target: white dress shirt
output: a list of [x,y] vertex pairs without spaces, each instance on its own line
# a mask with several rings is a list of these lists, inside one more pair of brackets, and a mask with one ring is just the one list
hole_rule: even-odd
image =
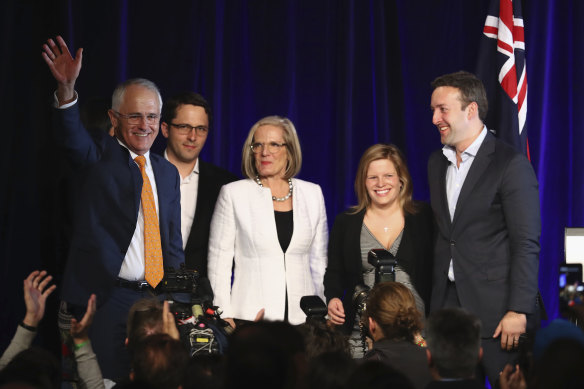
[[[446,173],[446,187],[448,204],[451,220],[452,222],[455,212],[457,203],[463,184],[481,145],[487,134],[486,126],[484,126],[482,131],[472,144],[467,149],[462,152],[460,166],[457,166],[456,149],[447,145],[443,147],[443,153],[450,163]],[[452,258],[451,258],[448,274],[449,280],[455,281]]]
[[[145,261],[144,260],[144,214],[142,205],[140,202],[138,217],[134,233],[123,262],[118,276],[123,279],[130,280],[144,280]],[[145,170],[150,181],[156,208],[157,218],[159,214],[159,208],[156,182],[152,168],[151,162],[149,156],[149,151],[143,155],[146,159]],[[130,150],[129,150],[132,160],[139,156]],[[118,139],[120,145],[127,148],[122,142]]]
[[[199,174],[199,158],[197,158],[196,163],[192,172],[188,176],[184,177],[180,176],[181,208],[181,230],[183,245],[183,250],[185,249],[192,227],[196,210],[198,192]],[[164,158],[168,160],[167,150],[164,150]]]

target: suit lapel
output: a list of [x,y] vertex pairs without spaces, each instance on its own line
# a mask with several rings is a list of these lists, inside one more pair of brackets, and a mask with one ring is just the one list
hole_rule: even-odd
[[463,208],[466,201],[481,178],[487,169],[491,161],[495,148],[495,142],[492,134],[488,133],[478,151],[465,180],[459,196],[452,224],[455,224]]
[[132,179],[134,191],[133,195],[134,205],[134,215],[137,220],[139,209],[141,201],[141,194],[143,181],[142,176],[140,169],[136,163],[131,157],[129,150],[124,147],[119,145],[121,151],[121,155],[125,160],[129,168]]
[[158,198],[158,213],[159,223],[162,216],[160,216],[165,214],[166,210],[165,206],[167,205],[161,200],[164,198],[169,198],[165,196],[161,196],[161,193],[164,193],[166,190],[164,179],[164,172],[162,171],[161,162],[163,159],[157,155],[150,153],[150,162],[152,166],[153,173],[156,181],[156,194]]
[[440,219],[447,221],[449,227],[451,225],[451,219],[449,211],[449,207],[448,203],[446,187],[446,173],[450,162],[448,160],[444,155],[441,155],[439,168],[438,173],[438,184],[440,196],[439,198],[440,204],[440,209],[446,214]]

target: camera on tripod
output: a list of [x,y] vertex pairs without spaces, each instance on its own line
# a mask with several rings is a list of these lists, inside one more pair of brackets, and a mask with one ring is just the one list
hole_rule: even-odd
[[[375,267],[375,284],[382,282],[395,282],[395,272],[397,264],[397,259],[388,251],[384,249],[371,249],[368,254],[368,263]],[[366,337],[370,335],[368,325],[363,319],[366,315],[367,306],[366,305],[369,292],[371,288],[364,284],[357,284],[353,293],[351,302],[354,309],[359,318],[359,326],[361,334],[363,351],[366,352]]]
[[[371,249],[368,254],[368,263],[375,268],[375,284],[382,282],[395,282],[395,271],[397,264],[397,259],[388,251],[384,249]],[[370,287],[364,284],[357,284],[352,297],[352,306],[360,317],[366,309],[366,302],[370,288]]]

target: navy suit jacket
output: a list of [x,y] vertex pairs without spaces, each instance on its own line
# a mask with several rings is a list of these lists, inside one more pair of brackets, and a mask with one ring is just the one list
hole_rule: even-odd
[[527,158],[488,133],[479,149],[462,187],[453,218],[451,222],[446,193],[446,171],[450,163],[439,149],[431,155],[428,165],[428,176],[432,207],[437,225],[437,239],[435,247],[431,310],[443,307],[448,280],[447,275],[451,258],[453,263],[457,291],[461,306],[479,317],[482,322],[482,337],[490,337],[506,312],[513,311],[529,314],[535,312],[538,289],[538,278],[540,223],[540,212],[537,180],[532,167]]
[[207,268],[208,246],[211,220],[219,193],[223,185],[238,180],[237,177],[228,171],[206,162],[199,160],[199,178],[196,209],[190,233],[185,248],[185,264],[187,268],[197,270],[201,276],[206,277],[207,273]]
[[[62,290],[62,299],[70,303],[82,306],[86,305],[90,294],[96,292],[98,304],[105,301],[114,285],[136,227],[141,198],[142,178],[139,167],[132,159],[129,151],[118,143],[117,139],[102,132],[89,133],[82,125],[79,116],[78,103],[68,109],[54,109],[55,126],[59,140],[73,165],[81,169],[76,187],[77,197],[74,201],[73,230]],[[160,156],[150,153],[150,159],[156,182],[159,208],[159,222],[164,266],[179,267],[184,260],[180,227],[180,188],[178,171],[173,165]]]

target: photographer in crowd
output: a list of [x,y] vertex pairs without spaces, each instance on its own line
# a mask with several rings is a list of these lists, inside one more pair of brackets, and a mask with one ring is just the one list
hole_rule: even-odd
[[414,296],[405,285],[395,282],[383,282],[375,285],[371,290],[367,299],[366,307],[362,319],[373,341],[372,349],[364,355],[364,359],[368,360],[373,359],[382,361],[404,374],[412,383],[415,388],[423,389],[430,382],[432,378],[428,369],[425,349],[415,343],[415,339],[422,329],[422,317],[416,306]]

